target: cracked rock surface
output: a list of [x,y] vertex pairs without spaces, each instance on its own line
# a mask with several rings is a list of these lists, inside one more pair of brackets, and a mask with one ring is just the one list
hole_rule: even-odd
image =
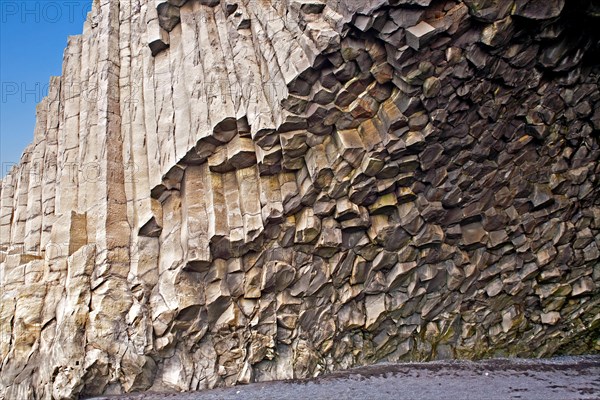
[[315,0],[168,0],[95,1],[81,35],[69,37],[61,77],[52,78],[48,97],[38,105],[34,141],[0,185],[0,397],[7,399],[62,399],[143,391],[187,391],[309,376],[380,362],[590,353],[600,350],[600,113],[598,12],[593,1]]

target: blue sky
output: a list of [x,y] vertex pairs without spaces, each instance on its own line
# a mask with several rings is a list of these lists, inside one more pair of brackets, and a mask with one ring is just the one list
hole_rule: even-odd
[[91,9],[92,0],[0,0],[0,163],[1,167],[0,176],[4,176],[12,163],[17,163],[25,147],[32,141],[35,122],[35,106],[47,93],[49,78],[61,74],[63,52],[66,45],[68,36],[81,33],[87,12]]

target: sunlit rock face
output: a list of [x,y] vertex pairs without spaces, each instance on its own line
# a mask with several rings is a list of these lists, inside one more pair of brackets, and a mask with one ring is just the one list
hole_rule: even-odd
[[591,1],[309,0],[117,0],[95,2],[81,36],[70,37],[64,58],[63,76],[52,79],[50,94],[38,105],[35,138],[17,165],[0,183],[0,397],[7,399],[63,399],[146,390],[185,391],[257,381],[305,377],[375,362],[504,356],[544,356],[598,351],[600,322],[600,146],[600,55],[594,29],[600,13]]

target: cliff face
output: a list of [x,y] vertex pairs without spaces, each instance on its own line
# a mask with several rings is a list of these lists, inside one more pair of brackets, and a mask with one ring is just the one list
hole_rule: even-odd
[[600,103],[597,24],[599,13],[590,1],[310,0],[97,0],[80,36],[69,38],[62,78],[53,78],[49,95],[39,106],[35,138],[18,165],[2,180],[0,196],[0,398],[61,399],[144,390],[192,390],[247,382],[302,377],[379,361],[548,355],[597,351],[600,316],[600,172],[599,157]]

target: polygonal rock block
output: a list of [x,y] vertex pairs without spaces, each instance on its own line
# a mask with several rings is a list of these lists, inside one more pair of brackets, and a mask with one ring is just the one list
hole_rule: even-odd
[[511,39],[512,35],[514,32],[514,26],[512,20],[513,19],[509,16],[504,19],[493,23],[487,26],[482,32],[481,41],[486,45],[495,47],[502,45]]
[[298,11],[298,10],[304,14],[321,14],[326,5],[320,0],[294,0],[290,5],[292,10]]
[[169,32],[173,30],[180,22],[180,9],[166,1],[164,1],[157,5],[157,9],[159,25],[166,31]]
[[60,217],[54,225],[51,232],[50,238],[50,242],[46,248],[46,258],[61,258],[66,257],[72,254],[87,243],[87,221],[86,214],[78,214],[73,211]]
[[469,12],[471,15],[479,20],[488,21],[493,21],[505,17],[510,12],[515,2],[511,0],[464,0],[464,2],[469,8]]
[[409,9],[399,8],[394,10],[390,11],[390,16],[396,25],[401,28],[407,28],[416,25],[422,17],[424,10],[420,9]]
[[420,23],[407,29],[406,32],[406,37],[407,45],[416,50],[420,49],[436,34],[436,29],[425,21],[421,21]]
[[297,218],[295,240],[296,243],[309,243],[315,239],[319,234],[321,230],[321,221],[315,216],[312,208],[306,207],[302,211]]
[[235,170],[246,168],[256,164],[257,160],[253,141],[249,138],[243,138],[239,136],[235,136],[227,146],[227,157],[230,164]]
[[200,4],[206,6],[210,7],[214,7],[220,4],[220,0],[199,0]]
[[147,38],[148,44],[150,48],[152,56],[155,56],[161,52],[169,47],[169,34],[164,29],[160,27],[158,19],[154,19],[148,22],[147,31]]
[[395,2],[395,4],[400,5],[414,5],[418,6],[425,7],[429,6],[431,4],[432,0],[399,0]]
[[536,20],[543,20],[558,17],[565,5],[565,0],[530,0],[528,1],[517,1],[514,13],[514,15]]
[[472,223],[461,227],[462,233],[462,240],[463,244],[468,246],[472,245],[477,244],[485,245],[486,241],[487,232],[482,227],[481,223]]
[[141,236],[152,237],[159,237],[162,230],[162,207],[159,201],[152,198],[151,201],[151,214],[150,218],[140,229],[138,234]]

